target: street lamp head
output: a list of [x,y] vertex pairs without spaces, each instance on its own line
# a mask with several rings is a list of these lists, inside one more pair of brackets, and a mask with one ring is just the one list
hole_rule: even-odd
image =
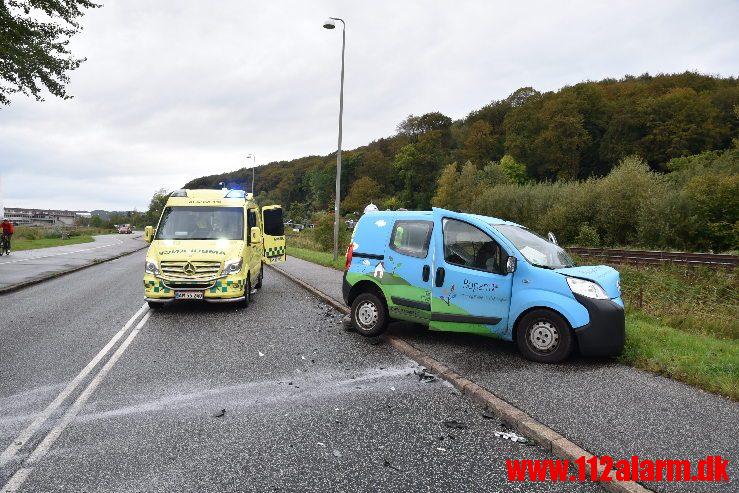
[[324,22],[323,27],[326,29],[334,29],[336,26],[335,21],[332,19],[330,18],[325,21]]

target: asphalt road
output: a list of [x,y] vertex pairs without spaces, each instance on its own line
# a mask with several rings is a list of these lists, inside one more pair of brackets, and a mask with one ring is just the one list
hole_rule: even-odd
[[[596,455],[609,455],[618,460],[636,455],[648,459],[689,459],[696,462],[708,455],[721,455],[729,460],[729,478],[736,478],[739,474],[736,460],[739,456],[739,404],[722,397],[664,377],[619,364],[611,359],[573,358],[559,365],[536,364],[523,359],[518,353],[514,344],[474,335],[428,331],[420,325],[394,322],[389,328],[389,333],[402,338],[467,378],[485,387],[497,395]],[[335,299],[341,300],[341,272],[290,257],[280,267]],[[670,482],[648,483],[648,487],[660,492],[694,492],[737,491],[736,480],[730,484]]]
[[60,273],[104,260],[143,248],[146,244],[142,241],[140,232],[129,235],[96,235],[92,243],[86,243],[32,250],[12,251],[9,256],[0,256],[0,293],[19,284],[41,280]]
[[[87,491],[562,491],[562,485],[543,483],[510,484],[505,478],[505,458],[551,458],[539,447],[515,443],[493,436],[502,423],[483,417],[481,410],[444,382],[423,383],[413,373],[416,364],[381,343],[341,330],[340,315],[276,273],[267,276],[264,286],[247,310],[225,306],[189,305],[153,312],[142,306],[141,270],[145,254],[141,252],[1,296],[0,335],[0,452],[17,444],[18,452],[0,459],[0,487],[22,492]],[[46,411],[49,416],[30,439],[18,441],[18,437]],[[114,342],[90,372],[74,380],[113,338]],[[567,491],[600,491],[594,484],[567,484]],[[442,421],[452,419],[464,424],[464,429],[448,428]],[[69,396],[49,411],[64,391]]]

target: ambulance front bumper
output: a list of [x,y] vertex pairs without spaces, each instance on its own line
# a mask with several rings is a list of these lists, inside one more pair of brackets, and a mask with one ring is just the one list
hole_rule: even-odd
[[[207,298],[205,297],[201,300],[196,301],[204,301],[210,303],[234,303],[241,302],[245,300],[245,295],[240,297],[232,298]],[[145,302],[150,302],[162,304],[167,304],[172,303],[175,301],[193,301],[191,300],[175,300],[175,298],[149,298],[145,297]]]

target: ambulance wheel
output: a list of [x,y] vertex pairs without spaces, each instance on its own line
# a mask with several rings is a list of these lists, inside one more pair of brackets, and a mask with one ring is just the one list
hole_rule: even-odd
[[244,299],[239,303],[239,307],[243,308],[247,308],[252,300],[251,289],[251,282],[248,276],[245,281]]
[[257,281],[254,286],[255,289],[260,289],[262,288],[264,273],[264,266],[262,265]]
[[542,363],[557,363],[563,361],[571,354],[574,344],[574,337],[569,325],[562,316],[550,310],[542,309],[536,309],[525,315],[519,322],[516,329],[516,341],[519,350],[525,358]]
[[381,299],[373,293],[366,292],[356,297],[352,304],[351,311],[351,321],[353,326],[360,334],[368,337],[372,337],[380,335],[386,330],[388,317],[385,306]]

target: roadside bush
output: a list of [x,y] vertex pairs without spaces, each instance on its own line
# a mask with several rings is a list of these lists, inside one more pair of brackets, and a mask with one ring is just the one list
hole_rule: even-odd
[[[334,214],[324,214],[319,218],[313,231],[314,239],[320,250],[328,252],[333,250],[333,238]],[[350,238],[350,234],[342,218],[339,224],[339,251],[343,253],[348,246]]]
[[601,242],[600,237],[595,229],[586,223],[580,225],[578,235],[575,239],[574,243],[579,246],[584,247],[599,247]]

